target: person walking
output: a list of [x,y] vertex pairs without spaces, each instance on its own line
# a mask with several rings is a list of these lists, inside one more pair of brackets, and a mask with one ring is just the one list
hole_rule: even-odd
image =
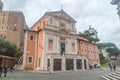
[[2,74],[2,66],[0,66],[0,78]]
[[48,71],[50,75],[51,74],[51,70],[49,69],[51,69],[49,65],[48,67]]
[[6,64],[3,71],[4,73],[4,77],[6,77],[7,73],[7,66]]
[[89,69],[92,69],[92,65],[90,63],[89,65]]
[[109,63],[110,70],[112,71],[112,67],[113,68],[111,63]]
[[116,65],[114,63],[113,68],[115,72],[116,70]]
[[13,70],[13,66],[10,67],[10,71],[12,74]]

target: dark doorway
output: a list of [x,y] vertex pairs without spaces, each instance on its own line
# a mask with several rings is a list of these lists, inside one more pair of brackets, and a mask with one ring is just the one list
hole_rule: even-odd
[[76,61],[77,69],[82,69],[82,59],[77,59]]
[[2,66],[3,58],[4,57],[0,57],[0,66]]
[[85,58],[84,61],[84,68],[87,69],[86,62]]
[[73,59],[66,59],[66,70],[73,70],[74,68],[74,66]]
[[61,61],[63,60],[59,59],[54,59],[54,71],[60,71],[61,69]]
[[47,59],[47,71],[50,66],[50,59]]

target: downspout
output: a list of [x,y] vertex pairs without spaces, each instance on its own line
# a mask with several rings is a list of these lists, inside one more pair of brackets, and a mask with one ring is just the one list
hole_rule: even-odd
[[28,34],[29,33],[25,32],[25,41],[24,39],[25,44],[24,48],[23,61],[23,65],[22,69],[26,68],[25,67],[26,61],[26,56],[27,44],[27,38]]
[[[36,56],[38,52],[38,43],[37,45],[38,41],[37,35],[38,33],[36,31],[36,42],[35,49],[35,53],[34,66],[35,71],[37,68],[37,63],[38,57]],[[36,59],[36,57],[37,57],[37,58]]]

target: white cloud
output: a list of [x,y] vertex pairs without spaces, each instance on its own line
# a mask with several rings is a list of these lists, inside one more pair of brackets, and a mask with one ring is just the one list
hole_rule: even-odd
[[24,14],[26,18],[26,21],[29,27],[31,27],[45,12],[50,11],[59,10],[61,9],[61,5],[63,5],[63,7],[62,8],[72,17],[77,21],[76,25],[77,31],[78,33],[79,31],[83,32],[83,30],[85,30],[89,28],[88,25],[90,25],[97,30],[99,38],[100,38],[101,42],[112,42],[116,44],[120,47],[120,42],[119,44],[120,37],[119,39],[120,33],[120,23],[119,18],[117,14],[116,6],[111,5],[110,2],[113,0],[2,0],[4,4],[4,9],[7,10],[19,10],[23,11]]

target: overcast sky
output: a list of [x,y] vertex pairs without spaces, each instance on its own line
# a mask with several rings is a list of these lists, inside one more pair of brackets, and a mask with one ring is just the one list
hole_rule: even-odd
[[50,11],[57,11],[61,9],[61,4],[63,9],[66,13],[67,13],[74,19],[78,22],[76,24],[77,32],[82,32],[90,27],[88,26],[90,25],[97,30],[99,39],[100,39],[100,42],[110,42],[115,43],[120,49],[120,23],[119,18],[117,14],[117,9],[116,11],[117,6],[113,5],[110,4],[112,0],[2,0],[3,4],[4,2],[4,8],[2,9],[9,11],[9,10],[13,10],[22,11],[24,13],[28,27],[31,27],[37,20],[41,18],[45,12]]

